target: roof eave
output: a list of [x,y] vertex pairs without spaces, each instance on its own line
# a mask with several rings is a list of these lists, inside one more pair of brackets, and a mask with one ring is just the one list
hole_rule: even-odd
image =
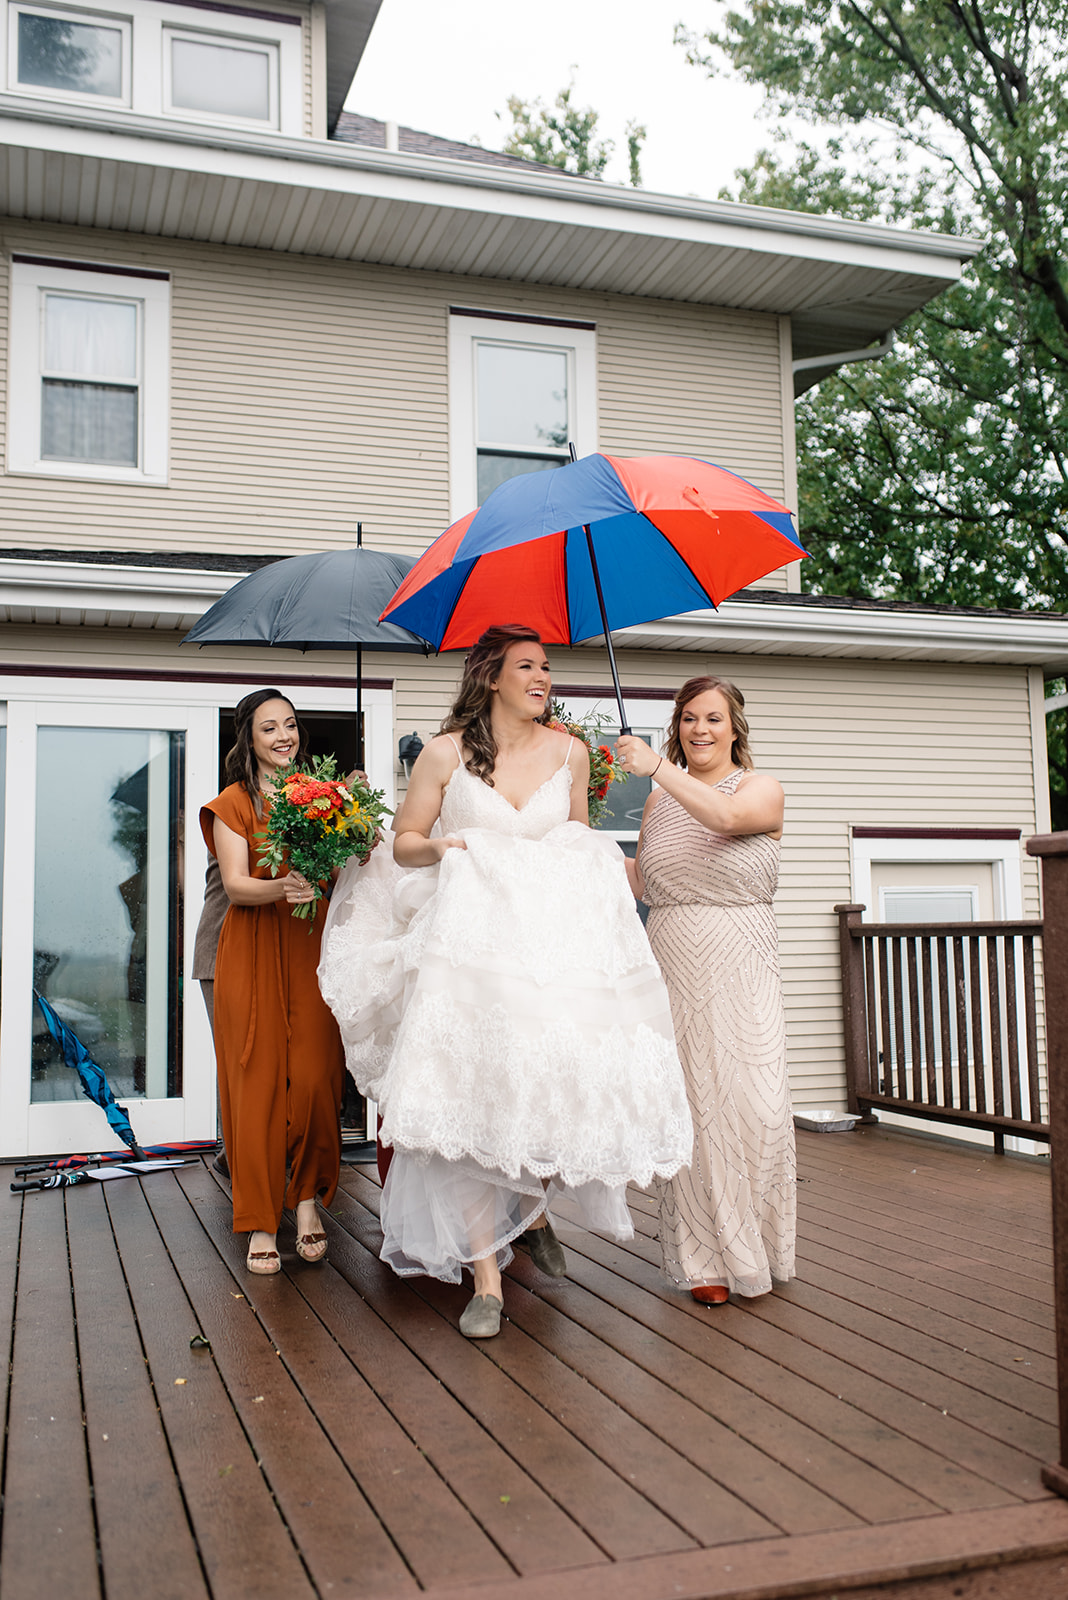
[[[1029,613],[980,615],[938,610],[911,612],[822,606],[810,598],[802,605],[777,598],[773,606],[750,600],[726,600],[717,612],[699,611],[619,630],[613,636],[618,648],[724,655],[752,654],[797,657],[941,662],[1041,667],[1049,674],[1068,674],[1068,616]],[[0,620],[11,625],[48,625],[183,633],[244,574],[187,569],[100,565],[69,560],[0,559]]]
[[324,0],[326,31],[327,111],[327,127],[332,132],[340,114],[383,0]]

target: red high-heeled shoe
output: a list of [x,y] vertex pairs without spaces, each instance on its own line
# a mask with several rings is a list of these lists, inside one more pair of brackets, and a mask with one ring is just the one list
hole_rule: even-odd
[[726,1286],[718,1285],[701,1285],[691,1289],[691,1294],[695,1301],[704,1305],[718,1305],[726,1303],[729,1297],[729,1292]]

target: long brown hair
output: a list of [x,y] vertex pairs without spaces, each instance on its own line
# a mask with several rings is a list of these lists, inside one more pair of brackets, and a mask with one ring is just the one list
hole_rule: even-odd
[[251,693],[242,699],[235,710],[235,742],[226,757],[224,770],[227,784],[242,784],[252,801],[257,817],[262,818],[264,814],[258,767],[253,745],[253,720],[256,712],[263,704],[275,698],[289,705],[297,721],[298,747],[293,762],[298,764],[307,760],[309,752],[309,736],[291,701],[275,688],[265,688]]
[[[508,649],[515,643],[528,641],[541,645],[539,634],[525,624],[509,624],[490,627],[480,637],[466,658],[464,674],[453,704],[439,731],[444,734],[460,731],[469,754],[465,764],[470,771],[491,787],[497,751],[491,725],[493,693],[490,685],[499,678]],[[544,722],[548,715],[547,709],[538,720]]]
[[703,675],[692,678],[682,685],[675,698],[674,709],[664,749],[668,760],[673,764],[685,767],[686,763],[680,737],[681,718],[687,706],[697,697],[711,690],[719,690],[727,701],[733,733],[731,756],[736,765],[747,770],[753,770],[754,765],[749,745],[749,727],[744,711],[744,698],[740,690],[730,681],[714,675]]

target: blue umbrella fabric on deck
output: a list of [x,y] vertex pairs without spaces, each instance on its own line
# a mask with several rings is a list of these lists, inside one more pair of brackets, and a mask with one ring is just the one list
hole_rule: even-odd
[[137,1142],[125,1108],[118,1104],[102,1069],[91,1056],[83,1044],[45,998],[35,990],[34,996],[50,1033],[61,1050],[66,1065],[76,1073],[85,1096],[103,1110],[112,1129],[138,1158],[143,1158],[143,1153]]

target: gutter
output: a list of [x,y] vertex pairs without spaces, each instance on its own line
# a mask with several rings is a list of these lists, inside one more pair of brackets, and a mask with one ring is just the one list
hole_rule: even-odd
[[906,252],[921,257],[963,261],[982,250],[985,240],[908,230],[732,202],[699,200],[656,194],[569,175],[531,172],[456,159],[352,145],[339,141],[219,130],[130,113],[117,120],[114,114],[0,94],[0,143],[18,144],[18,123],[53,132],[52,140],[38,138],[42,148],[57,149],[55,134],[61,129],[107,136],[114,148],[93,152],[113,161],[135,159],[118,146],[131,140],[255,157],[378,176],[566,202],[570,205],[742,229],[837,245]]

